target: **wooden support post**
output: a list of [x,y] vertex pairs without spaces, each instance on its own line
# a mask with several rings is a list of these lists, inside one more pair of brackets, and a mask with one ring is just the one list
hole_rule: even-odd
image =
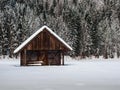
[[62,65],[64,65],[64,52],[62,52]]
[[21,66],[26,66],[27,65],[26,60],[27,55],[26,54],[26,50],[24,50],[20,52],[21,57],[20,61],[21,65],[20,63]]
[[25,59],[26,55],[24,50],[23,49],[20,53],[20,64],[21,66],[25,66]]

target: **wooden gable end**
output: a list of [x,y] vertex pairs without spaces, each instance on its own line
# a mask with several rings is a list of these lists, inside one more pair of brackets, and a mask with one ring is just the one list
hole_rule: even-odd
[[69,49],[62,43],[54,36],[49,32],[45,29],[41,32],[27,44],[23,49],[30,50],[59,50],[68,51]]

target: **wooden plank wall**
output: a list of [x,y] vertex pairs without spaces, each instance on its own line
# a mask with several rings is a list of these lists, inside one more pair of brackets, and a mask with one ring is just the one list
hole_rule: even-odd
[[38,35],[31,41],[30,41],[28,45],[26,45],[25,49],[28,50],[67,50],[67,48],[60,42],[52,35],[48,32],[46,31],[41,32],[39,35]]
[[[47,65],[48,63],[48,51],[52,50],[55,51],[53,50],[60,51],[60,56],[58,54],[58,59],[57,59],[59,62],[56,61],[56,64],[60,64],[62,62],[59,60],[63,59],[62,63],[64,64],[64,54],[61,54],[62,52],[67,51],[68,51],[68,48],[67,47],[63,45],[64,44],[60,42],[56,37],[51,34],[46,30],[44,30],[39,34],[26,45],[21,51],[21,66],[23,66],[27,65],[28,61],[28,57],[26,52],[29,50],[34,50],[32,51],[36,50],[40,52],[39,53],[37,56],[38,60],[37,58],[38,61],[42,60],[46,63],[44,64]],[[43,60],[42,58],[44,55],[45,57]],[[61,55],[63,56],[61,59]]]

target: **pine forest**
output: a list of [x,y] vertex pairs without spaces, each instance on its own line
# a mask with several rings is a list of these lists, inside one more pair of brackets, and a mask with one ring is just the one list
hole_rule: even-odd
[[71,46],[74,49],[68,53],[66,53],[72,57],[76,57],[81,56],[79,57],[84,58],[93,56],[97,57],[102,56],[105,58],[114,58],[115,56],[119,57],[120,55],[120,0],[0,0],[0,57],[8,55],[11,58],[18,56],[18,55],[13,54],[13,52],[16,48],[17,47],[31,35],[41,27],[44,25],[46,25],[49,27]]

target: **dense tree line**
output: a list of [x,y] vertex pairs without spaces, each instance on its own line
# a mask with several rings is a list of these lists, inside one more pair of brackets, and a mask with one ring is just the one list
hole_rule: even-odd
[[74,57],[79,56],[82,58],[93,56],[93,55],[97,57],[102,56],[105,58],[109,58],[107,57],[113,58],[116,54],[119,58],[120,54],[120,0],[0,0],[0,56],[5,55],[9,55],[10,58],[14,57],[13,50],[18,46],[32,34],[43,25],[47,25],[48,26],[68,43],[73,49],[74,50],[68,53],[68,54]]

